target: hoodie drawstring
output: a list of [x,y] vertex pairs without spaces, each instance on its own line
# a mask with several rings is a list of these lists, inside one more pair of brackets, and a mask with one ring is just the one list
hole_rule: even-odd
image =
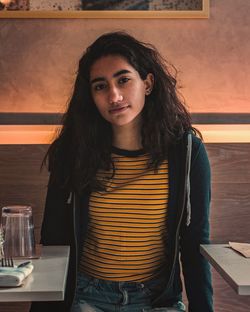
[[190,175],[191,163],[192,145],[192,136],[190,132],[187,137],[187,170],[186,175],[187,173],[187,183],[186,187],[187,191],[187,214],[186,225],[189,226],[191,222],[191,209],[190,192]]
[[67,200],[67,204],[71,204],[72,200],[72,195],[73,195],[71,191]]

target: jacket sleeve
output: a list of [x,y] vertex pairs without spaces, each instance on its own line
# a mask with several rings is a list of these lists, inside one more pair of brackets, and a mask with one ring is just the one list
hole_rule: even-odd
[[41,231],[41,243],[46,246],[47,245],[70,245],[70,255],[69,265],[66,288],[65,293],[65,297],[64,301],[45,301],[41,302],[37,301],[32,303],[30,308],[30,312],[52,312],[56,311],[67,312],[70,310],[72,295],[73,297],[74,288],[69,286],[71,285],[69,281],[76,282],[74,281],[75,277],[72,274],[72,270],[70,269],[75,261],[72,250],[72,245],[70,236],[72,232],[71,227],[72,221],[70,205],[67,204],[68,193],[63,190],[59,187],[55,186],[51,184],[50,179],[48,187]]
[[49,181],[46,199],[41,230],[41,243],[44,245],[69,245],[69,235],[70,231],[69,227],[70,223],[70,208],[67,204],[67,198],[69,194],[59,187],[51,184]]
[[211,275],[209,263],[207,261],[200,253],[200,244],[209,244],[209,210],[211,194],[211,189],[210,166],[206,151],[204,146],[198,138],[193,138],[192,159],[190,177],[191,222],[189,226],[186,225],[185,218],[183,221],[180,240],[181,259],[186,291],[189,304],[188,312],[213,312],[213,307],[212,296],[213,292],[211,282]]

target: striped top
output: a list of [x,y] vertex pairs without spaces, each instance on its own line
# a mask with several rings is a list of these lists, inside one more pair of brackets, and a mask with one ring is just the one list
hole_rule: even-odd
[[[147,165],[149,157],[142,151],[126,151],[115,148],[115,152],[111,155],[115,166],[115,174],[111,179],[107,179],[107,172],[98,172],[98,179],[104,179],[106,186],[106,192],[92,192],[90,196],[89,209],[89,215],[90,217],[87,236],[83,247],[80,265],[80,271],[100,279],[118,281],[144,281],[155,277],[165,263],[165,252],[164,247],[167,233],[166,226],[168,195],[168,165],[167,161],[163,162],[156,172],[154,169],[148,169]],[[108,175],[110,178],[110,171]]]

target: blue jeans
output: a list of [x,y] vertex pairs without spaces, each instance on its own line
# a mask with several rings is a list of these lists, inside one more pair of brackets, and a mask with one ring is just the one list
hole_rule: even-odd
[[75,299],[71,312],[168,312],[172,311],[181,312],[185,311],[185,305],[180,301],[177,302],[171,307],[153,308],[151,303],[153,299],[159,291],[159,285],[161,285],[160,281],[158,280],[143,283],[137,282],[115,282],[106,280],[102,280],[84,275],[79,272],[77,280],[77,287]]

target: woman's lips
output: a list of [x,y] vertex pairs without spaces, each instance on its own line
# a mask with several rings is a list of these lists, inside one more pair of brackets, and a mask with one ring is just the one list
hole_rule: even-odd
[[116,107],[109,110],[109,113],[114,114],[120,113],[123,112],[129,108],[129,105],[123,105],[125,106]]

